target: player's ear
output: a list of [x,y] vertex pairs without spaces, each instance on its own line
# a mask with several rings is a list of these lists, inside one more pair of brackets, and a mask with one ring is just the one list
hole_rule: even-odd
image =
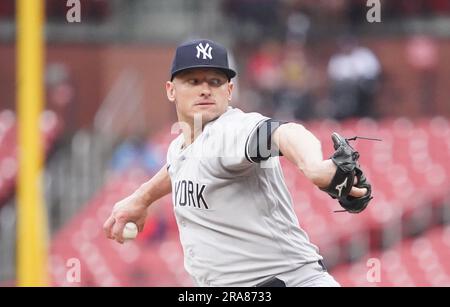
[[166,93],[169,101],[174,102],[175,100],[175,90],[174,83],[170,81],[167,81],[166,84]]
[[231,101],[232,97],[232,93],[234,88],[234,84],[230,81],[228,84],[228,101]]

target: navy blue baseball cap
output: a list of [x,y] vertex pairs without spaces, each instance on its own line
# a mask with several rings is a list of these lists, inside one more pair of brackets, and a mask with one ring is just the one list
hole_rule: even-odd
[[236,72],[229,67],[227,51],[223,46],[213,41],[205,39],[198,39],[200,40],[195,40],[184,43],[178,46],[173,60],[171,72],[171,79],[172,81],[175,75],[183,71],[194,68],[214,68],[223,71],[229,79],[230,79],[236,76]]

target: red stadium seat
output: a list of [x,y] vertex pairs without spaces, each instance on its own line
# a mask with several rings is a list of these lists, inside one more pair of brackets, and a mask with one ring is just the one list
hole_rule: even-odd
[[[343,265],[336,268],[330,272],[343,286],[450,286],[450,262],[448,262],[450,255],[450,226],[445,226],[430,230],[424,235],[418,238],[404,241],[388,251],[382,252],[372,253],[357,263]],[[369,272],[374,268],[373,263],[378,263],[380,270],[379,280],[371,277]]]

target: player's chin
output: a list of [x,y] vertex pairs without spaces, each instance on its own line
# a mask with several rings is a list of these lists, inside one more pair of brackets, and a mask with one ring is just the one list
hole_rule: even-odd
[[194,114],[194,118],[202,117],[201,118],[203,122],[208,122],[220,116],[219,112],[216,107],[205,107],[201,106],[203,107],[197,108],[195,109]]

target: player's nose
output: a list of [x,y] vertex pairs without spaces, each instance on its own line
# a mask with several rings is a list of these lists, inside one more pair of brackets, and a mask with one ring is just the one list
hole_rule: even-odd
[[207,95],[209,96],[211,93],[211,88],[208,82],[207,81],[203,81],[205,82],[202,82],[200,86],[201,86],[201,94],[202,96]]

